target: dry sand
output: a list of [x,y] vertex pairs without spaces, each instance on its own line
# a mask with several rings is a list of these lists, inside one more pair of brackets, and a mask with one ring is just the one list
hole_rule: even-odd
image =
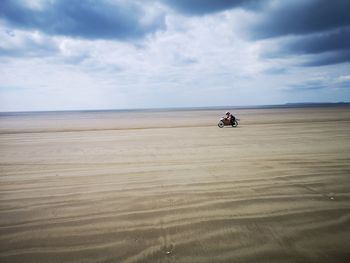
[[234,113],[242,119],[239,127],[219,129],[216,125],[222,111],[125,112],[69,113],[33,115],[0,116],[0,262],[350,262],[350,107],[331,107],[327,108],[314,108],[238,110]]

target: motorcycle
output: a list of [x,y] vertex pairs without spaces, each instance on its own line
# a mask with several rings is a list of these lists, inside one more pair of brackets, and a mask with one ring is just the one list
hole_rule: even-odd
[[231,120],[227,118],[223,117],[219,120],[218,125],[219,128],[223,128],[224,126],[228,126],[237,127],[239,123],[237,122],[240,121],[240,120],[233,116],[233,119]]

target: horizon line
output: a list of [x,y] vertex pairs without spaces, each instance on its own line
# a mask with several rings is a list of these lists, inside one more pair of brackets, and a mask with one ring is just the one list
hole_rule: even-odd
[[277,104],[272,104],[244,105],[236,106],[232,105],[214,106],[184,106],[162,107],[136,108],[125,108],[115,109],[111,108],[105,109],[77,109],[55,110],[40,110],[6,111],[0,111],[0,114],[30,113],[44,113],[67,112],[88,112],[111,111],[121,111],[119,112],[128,111],[160,111],[164,110],[166,111],[173,110],[177,110],[181,111],[186,110],[199,110],[222,109],[248,109],[271,108],[287,108],[308,107],[329,106],[346,105],[350,105],[350,102],[289,102],[291,103]]

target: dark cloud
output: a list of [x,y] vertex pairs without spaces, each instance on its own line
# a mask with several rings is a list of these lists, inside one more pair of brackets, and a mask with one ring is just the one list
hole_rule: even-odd
[[335,64],[344,63],[349,63],[350,61],[350,49],[347,50],[334,52],[321,53],[316,56],[312,56],[308,61],[303,64],[303,66],[323,66]]
[[0,18],[15,27],[30,30],[38,30],[50,35],[60,35],[90,39],[132,39],[142,37],[149,33],[156,31],[164,26],[164,16],[160,14],[154,17],[147,17],[147,14],[143,8],[135,3],[125,2],[117,2],[90,0],[81,1],[79,0],[61,0],[45,2],[44,8],[36,10],[24,5],[25,1],[9,0],[0,0]]
[[266,5],[262,13],[257,13],[257,19],[251,24],[248,27],[251,37],[256,40],[270,38],[276,38],[275,43],[278,47],[271,51],[271,47],[268,47],[266,52],[262,57],[275,57],[293,55],[308,55],[309,60],[302,65],[305,66],[319,66],[350,62],[350,1],[346,0],[308,0],[304,1],[298,0],[277,1],[275,5]]
[[264,1],[260,0],[160,0],[164,3],[174,8],[178,11],[190,15],[202,15],[206,14],[213,13],[239,7],[252,8],[258,7],[260,3]]
[[263,58],[275,58],[284,57],[292,55],[306,55],[307,62],[303,63],[303,66],[320,66],[346,62],[350,62],[350,27],[346,28],[342,28],[331,31],[321,32],[323,33],[310,34],[289,38],[276,40],[272,47],[267,46],[264,53],[262,55]]
[[268,38],[289,35],[298,35],[326,31],[350,25],[350,0],[292,0],[287,0],[285,1],[280,1],[275,5],[267,5],[256,21],[251,25],[250,29],[253,38],[258,39]]
[[346,62],[350,62],[350,28],[346,29],[340,29],[330,33],[326,32],[320,35],[314,36],[313,35],[304,37],[296,41],[292,41],[286,45],[284,50],[289,53],[302,54],[317,54],[316,58],[312,59],[303,65],[308,66],[321,66],[342,63]]
[[312,54],[325,52],[338,50],[349,49],[350,47],[350,27],[346,28],[342,28],[334,31],[328,32],[324,32],[320,34],[315,34],[304,36],[301,38],[293,39],[284,45],[284,50],[295,53],[310,53]]

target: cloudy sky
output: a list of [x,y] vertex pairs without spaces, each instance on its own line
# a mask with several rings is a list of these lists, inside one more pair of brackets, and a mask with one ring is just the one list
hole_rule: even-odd
[[350,101],[350,0],[99,0],[0,0],[0,111],[54,110],[142,108],[204,106],[281,104],[291,102],[327,102]]

